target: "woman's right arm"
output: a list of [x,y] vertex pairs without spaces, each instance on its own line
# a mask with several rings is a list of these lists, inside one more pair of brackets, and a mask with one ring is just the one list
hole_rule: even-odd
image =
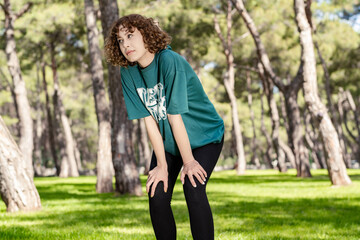
[[[144,118],[147,131],[149,137],[156,156],[157,162],[157,166],[149,172],[148,178],[146,186],[146,190],[148,194],[151,189],[151,197],[153,197],[158,183],[163,180],[164,186],[164,192],[167,192],[168,184],[168,172],[164,146],[161,134],[157,124],[154,118],[151,115]],[[150,188],[153,183],[152,189]]]

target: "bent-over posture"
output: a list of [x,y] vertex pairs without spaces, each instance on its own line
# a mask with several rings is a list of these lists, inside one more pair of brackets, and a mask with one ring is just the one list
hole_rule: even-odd
[[114,23],[105,44],[105,52],[107,61],[114,65],[121,65],[122,87],[129,119],[137,119],[144,118],[148,135],[154,150],[152,157],[146,188],[149,196],[150,215],[156,238],[160,240],[176,240],[176,227],[171,207],[171,201],[174,185],[181,169],[183,167],[180,178],[182,183],[190,217],[191,231],[194,240],[214,240],[214,227],[212,214],[206,193],[206,184],[216,164],[223,145],[224,123],[207,97],[197,76],[189,64],[182,56],[171,50],[170,44],[171,38],[153,20],[136,14],[132,14],[121,18]]

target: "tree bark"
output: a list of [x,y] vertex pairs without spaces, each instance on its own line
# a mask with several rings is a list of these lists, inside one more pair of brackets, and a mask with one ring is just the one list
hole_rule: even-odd
[[20,210],[25,211],[42,209],[39,195],[31,177],[28,174],[25,163],[23,159],[23,156],[7,128],[3,120],[0,115],[0,192],[2,200],[4,201],[8,212],[15,212]]
[[[136,167],[131,135],[132,129],[132,122],[128,120],[124,99],[121,86],[121,79],[119,67],[108,65],[109,87],[111,93],[112,111],[112,158],[115,171],[116,187],[116,191],[122,194],[129,193],[135,195],[142,195],[141,182],[140,184],[139,174]],[[113,23],[115,21],[119,18],[118,11],[118,6],[116,1],[108,0],[100,0],[101,21],[103,30],[104,39],[106,38]]]
[[85,0],[85,13],[87,29],[87,35],[91,64],[91,70],[93,87],[95,104],[95,108],[97,116],[99,138],[98,142],[97,161],[97,179],[96,190],[98,193],[113,192],[113,185],[112,181],[114,174],[114,167],[112,162],[111,147],[111,128],[109,111],[109,106],[106,97],[105,85],[103,75],[103,68],[101,60],[101,52],[99,46],[99,33],[96,24],[96,17],[94,11],[94,5],[92,0]]
[[305,8],[303,0],[294,0],[294,7],[296,23],[300,34],[301,54],[302,61],[304,62],[303,73],[304,82],[303,86],[305,102],[309,111],[315,119],[316,118],[319,122],[319,128],[324,142],[328,169],[330,179],[333,185],[347,185],[352,183],[346,172],[346,168],[343,160],[338,136],[332,123],[325,107],[322,103],[318,95],[317,81],[315,56],[313,43],[312,41],[311,28],[306,18]]
[[235,84],[235,79],[234,58],[232,52],[231,27],[232,29],[232,8],[230,0],[227,0],[227,11],[226,15],[227,19],[227,39],[225,40],[222,34],[216,15],[214,17],[214,24],[215,30],[218,36],[222,43],[224,52],[227,62],[227,69],[226,73],[224,77],[224,85],[229,98],[232,112],[232,119],[235,138],[237,157],[237,174],[240,175],[245,174],[246,164],[243,142],[241,131],[241,126],[239,122],[237,103],[237,101],[234,90]]
[[34,173],[33,166],[32,156],[34,144],[33,141],[33,121],[31,117],[31,110],[29,102],[27,96],[27,92],[24,80],[22,78],[21,70],[19,60],[17,56],[16,49],[16,44],[14,34],[14,21],[31,8],[31,4],[25,5],[23,9],[19,13],[15,14],[12,12],[11,7],[10,0],[4,0],[4,5],[2,5],[5,15],[5,35],[6,45],[5,49],[7,61],[8,68],[11,76],[13,80],[17,109],[19,117],[20,131],[20,136],[19,147],[23,155],[23,159],[26,164],[26,170],[29,177],[33,178]]

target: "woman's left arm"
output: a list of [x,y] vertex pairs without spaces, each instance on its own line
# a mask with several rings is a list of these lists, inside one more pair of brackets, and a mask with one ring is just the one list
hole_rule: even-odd
[[200,183],[205,184],[207,173],[202,167],[195,159],[193,155],[188,136],[184,123],[180,114],[173,115],[171,114],[167,114],[168,118],[173,134],[181,155],[183,162],[184,167],[180,177],[182,183],[184,184],[185,175],[187,175],[192,185],[196,188],[196,184],[193,175],[197,178]]

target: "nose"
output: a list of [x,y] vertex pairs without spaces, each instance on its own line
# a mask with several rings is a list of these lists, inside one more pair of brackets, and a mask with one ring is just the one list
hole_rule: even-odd
[[130,41],[126,39],[124,39],[123,42],[123,46],[125,47],[129,47],[130,45]]

